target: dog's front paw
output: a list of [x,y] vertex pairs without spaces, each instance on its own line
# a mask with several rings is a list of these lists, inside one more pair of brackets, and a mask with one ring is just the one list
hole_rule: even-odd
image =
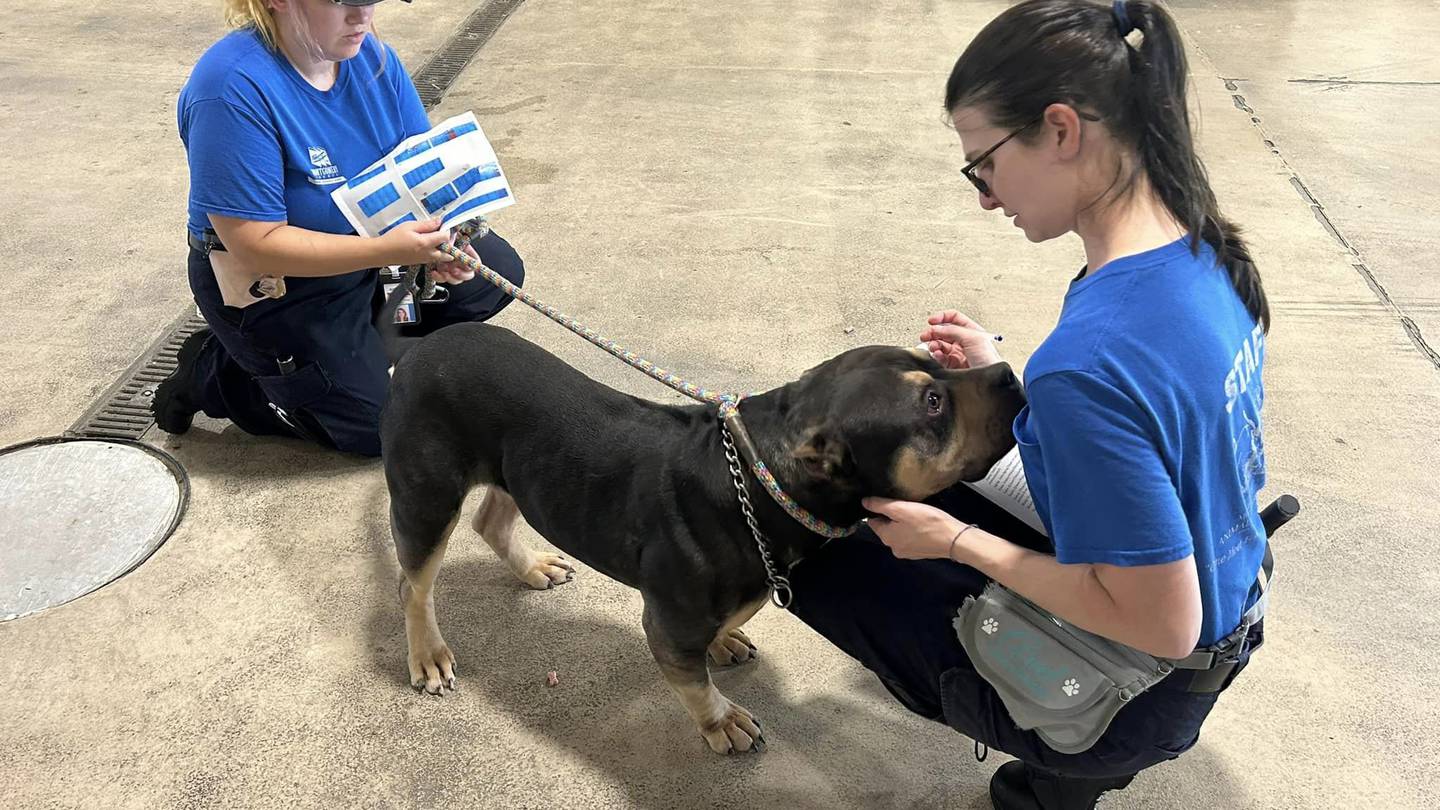
[[437,639],[437,643],[420,646],[411,644],[408,659],[412,687],[433,695],[442,695],[447,688],[452,691],[456,689],[455,671],[455,657],[443,640]]
[[763,752],[765,748],[765,742],[758,722],[748,710],[724,698],[726,705],[726,709],[717,721],[701,727],[702,735],[712,750],[721,754],[743,753],[748,751]]
[[759,656],[754,644],[743,631],[737,628],[729,631],[722,631],[710,645],[707,650],[709,657],[714,664],[722,667],[736,665],[743,663]]
[[546,590],[573,580],[575,570],[573,564],[560,555],[551,553],[534,553],[532,561],[528,567],[519,577],[530,588],[538,590]]

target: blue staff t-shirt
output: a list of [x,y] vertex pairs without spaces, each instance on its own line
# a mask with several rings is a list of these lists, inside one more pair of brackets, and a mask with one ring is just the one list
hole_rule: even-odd
[[356,57],[340,62],[334,86],[322,92],[308,83],[278,50],[269,49],[254,29],[234,31],[209,48],[197,63],[179,97],[178,122],[190,166],[189,230],[197,235],[210,226],[209,213],[247,220],[285,222],[304,229],[340,234],[355,232],[329,195],[334,189],[384,155],[407,137],[428,131],[431,126],[414,86],[393,49],[368,35]]
[[1256,499],[1266,477],[1261,421],[1264,333],[1240,300],[1209,244],[1192,254],[1187,237],[1166,246],[1116,260],[1071,283],[1057,326],[1026,364],[1025,381],[1029,402],[1013,427],[1033,498],[1062,563],[1100,563],[1124,566],[1164,564],[1195,555],[1204,614],[1199,644],[1210,645],[1233,631],[1250,603],[1266,541]]

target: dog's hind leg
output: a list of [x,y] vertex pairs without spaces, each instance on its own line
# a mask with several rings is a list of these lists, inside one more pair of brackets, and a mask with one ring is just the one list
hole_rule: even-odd
[[547,552],[536,552],[514,537],[514,530],[519,511],[517,504],[507,491],[491,484],[474,518],[472,526],[519,580],[533,589],[544,590],[571,581],[574,574],[574,566],[562,556]]
[[[442,694],[445,688],[455,689],[455,657],[440,633],[434,610],[433,589],[449,538],[457,522],[462,494],[449,509],[428,511],[392,498],[391,523],[397,554],[403,573],[399,589],[404,610],[408,649],[408,665],[412,686],[435,695]],[[433,507],[436,501],[432,498],[427,505]]]
[[647,595],[642,622],[650,648],[667,683],[677,695],[712,750],[722,754],[764,750],[764,741],[758,720],[745,708],[732,702],[716,689],[710,677],[706,663],[707,650],[719,629],[713,626],[696,628],[666,610],[662,602]]

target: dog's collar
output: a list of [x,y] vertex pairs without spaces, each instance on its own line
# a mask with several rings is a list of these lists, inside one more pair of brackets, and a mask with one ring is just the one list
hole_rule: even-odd
[[833,539],[853,535],[863,524],[863,520],[846,527],[837,527],[820,519],[801,506],[785,492],[759,456],[758,452],[740,417],[738,398],[720,401],[718,414],[724,426],[733,436],[738,449],[754,475],[762,484],[773,500],[790,516],[811,532]]

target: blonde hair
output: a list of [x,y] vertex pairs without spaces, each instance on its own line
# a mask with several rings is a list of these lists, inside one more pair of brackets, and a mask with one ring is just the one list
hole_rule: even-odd
[[230,29],[254,28],[268,47],[274,49],[278,44],[278,34],[274,17],[265,4],[265,0],[224,0],[224,22]]
[[[257,31],[265,45],[273,51],[279,45],[278,29],[273,13],[266,5],[266,0],[223,0],[225,24],[231,29],[252,28]],[[370,36],[380,42],[373,20],[370,29]],[[375,76],[383,74],[386,62],[382,59]]]

